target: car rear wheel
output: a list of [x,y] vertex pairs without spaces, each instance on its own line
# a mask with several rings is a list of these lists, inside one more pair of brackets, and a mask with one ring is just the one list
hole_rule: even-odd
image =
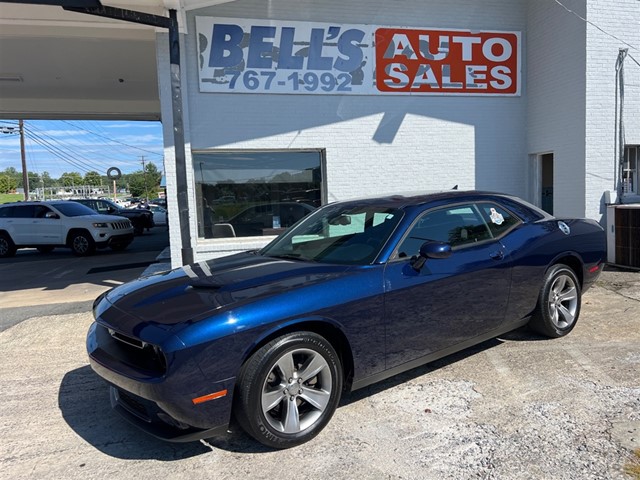
[[265,345],[252,355],[242,368],[239,376],[234,413],[242,428],[261,443],[274,448],[288,448],[307,442],[318,434],[330,420],[340,399],[343,381],[342,370],[337,353],[327,340],[313,332],[299,332],[282,336]]
[[72,234],[70,239],[69,244],[74,254],[78,256],[86,256],[92,254],[95,250],[95,244],[93,240],[89,234],[85,232],[77,232]]
[[16,251],[15,245],[10,237],[5,233],[0,233],[0,258],[5,258],[10,257],[15,255]]
[[573,270],[567,266],[560,263],[551,267],[546,273],[543,285],[540,291],[536,311],[530,323],[533,329],[544,335],[555,338],[561,337],[568,334],[575,326],[579,316],[581,305],[581,291],[579,282]]

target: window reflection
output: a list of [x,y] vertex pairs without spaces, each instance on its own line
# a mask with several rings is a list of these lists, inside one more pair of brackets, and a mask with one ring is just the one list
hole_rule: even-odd
[[198,233],[200,238],[224,238],[257,236],[279,234],[321,205],[323,150],[307,151],[200,151],[193,154],[195,170],[198,211]]

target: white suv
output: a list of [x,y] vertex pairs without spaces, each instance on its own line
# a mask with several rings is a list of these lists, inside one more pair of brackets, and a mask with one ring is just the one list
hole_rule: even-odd
[[91,254],[98,248],[110,247],[115,250],[124,250],[133,240],[133,227],[128,219],[111,215],[102,215],[79,203],[67,201],[52,201],[50,202],[21,202],[0,205],[0,258],[13,256],[18,248],[36,248],[42,252],[50,252],[56,247],[68,247],[77,255],[82,256]]

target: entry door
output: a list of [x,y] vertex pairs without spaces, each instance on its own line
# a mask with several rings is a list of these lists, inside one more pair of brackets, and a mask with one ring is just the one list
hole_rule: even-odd
[[553,181],[554,173],[554,157],[553,153],[540,155],[541,169],[541,179],[540,183],[541,187],[541,203],[540,207],[549,214],[553,215],[554,207]]
[[[387,342],[386,368],[392,368],[446,348],[498,328],[504,321],[511,281],[511,267],[508,254],[500,242],[493,239],[475,206],[466,205],[428,213],[419,220],[399,247],[397,258],[387,265],[385,271],[385,311]],[[427,239],[447,242],[453,245],[454,250],[448,259],[428,259],[420,271],[416,272],[412,267],[410,257],[417,252],[419,245]]]

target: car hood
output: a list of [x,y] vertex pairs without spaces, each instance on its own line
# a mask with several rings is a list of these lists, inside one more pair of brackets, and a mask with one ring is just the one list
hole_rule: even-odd
[[194,264],[164,273],[133,281],[113,289],[97,301],[94,307],[94,314],[100,322],[119,331],[140,337],[141,330],[152,325],[173,332],[174,327],[197,321],[217,313],[291,290],[309,286],[345,275],[354,267],[338,265],[325,265],[267,257],[248,252]]

